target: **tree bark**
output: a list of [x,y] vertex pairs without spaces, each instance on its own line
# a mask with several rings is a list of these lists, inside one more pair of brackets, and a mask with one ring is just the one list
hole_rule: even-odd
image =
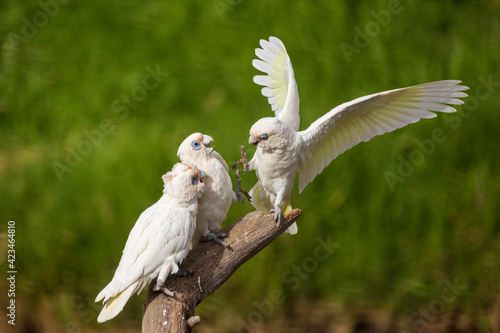
[[296,209],[285,216],[278,228],[272,214],[265,215],[257,211],[251,212],[225,228],[221,232],[228,235],[224,240],[230,247],[226,248],[214,242],[201,243],[191,250],[183,262],[181,268],[190,272],[185,276],[170,276],[164,284],[168,289],[176,293],[172,298],[161,292],[156,292],[151,289],[157,281],[152,282],[149,287],[146,302],[143,308],[142,332],[178,332],[182,333],[191,332],[191,328],[199,323],[199,317],[194,316],[196,306],[217,289],[235,272],[238,267],[255,255],[280,235],[294,222],[299,218],[302,213],[301,209]]

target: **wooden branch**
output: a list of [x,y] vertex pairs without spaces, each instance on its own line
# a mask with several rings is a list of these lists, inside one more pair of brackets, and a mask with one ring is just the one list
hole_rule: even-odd
[[255,255],[280,235],[294,222],[299,218],[302,213],[301,209],[296,209],[284,217],[281,225],[277,228],[273,213],[265,215],[261,212],[255,211],[244,216],[221,231],[228,236],[223,240],[230,245],[228,249],[214,242],[201,243],[189,252],[181,267],[194,273],[183,277],[171,276],[166,281],[165,285],[169,290],[177,292],[173,297],[167,296],[161,292],[156,292],[151,289],[157,281],[152,282],[148,290],[147,298],[143,310],[142,332],[191,332],[191,328],[200,322],[200,318],[194,315],[196,306],[217,289],[235,272],[238,267]]

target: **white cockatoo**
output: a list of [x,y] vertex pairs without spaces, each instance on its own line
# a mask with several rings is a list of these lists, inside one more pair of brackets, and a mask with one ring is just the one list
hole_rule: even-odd
[[230,176],[228,172],[228,166],[220,154],[209,145],[215,141],[212,137],[198,133],[193,133],[182,142],[178,149],[177,155],[182,162],[189,163],[194,165],[206,173],[204,180],[205,188],[204,192],[199,200],[199,211],[197,217],[196,228],[192,243],[194,247],[202,238],[208,240],[212,240],[222,245],[227,246],[227,244],[218,238],[224,236],[217,234],[221,229],[221,225],[225,220],[231,204],[237,201],[236,195],[232,188],[232,184]]
[[120,312],[133,293],[139,294],[153,279],[158,278],[154,291],[162,290],[169,295],[174,294],[163,285],[169,274],[176,274],[179,270],[179,265],[187,255],[195,228],[196,217],[198,210],[198,199],[203,191],[205,186],[203,182],[204,172],[191,165],[183,163],[177,163],[172,170],[163,176],[164,186],[163,196],[157,202],[142,213],[130,233],[124,249],[120,262],[112,280],[97,296],[96,302],[103,300],[104,306],[98,317],[98,322],[103,322],[113,318]]
[[[299,193],[336,157],[362,141],[366,142],[375,136],[400,128],[424,118],[436,118],[435,112],[456,112],[454,108],[445,104],[459,105],[464,103],[459,99],[469,96],[463,92],[469,88],[458,84],[462,81],[452,80],[439,81],[368,95],[337,106],[314,122],[305,130],[299,132],[299,96],[291,62],[283,43],[277,37],[270,37],[269,41],[265,40],[260,41],[261,48],[257,48],[255,53],[259,59],[253,60],[253,67],[267,74],[254,76],[254,83],[264,86],[261,93],[267,98],[276,116],[259,119],[251,128],[249,143],[258,147],[249,165],[250,170],[255,170],[259,180],[250,192],[253,205],[259,210],[275,212],[275,221],[280,222],[283,215],[291,210],[290,196],[296,171],[299,173]],[[298,230],[295,225],[288,230],[294,233]]]

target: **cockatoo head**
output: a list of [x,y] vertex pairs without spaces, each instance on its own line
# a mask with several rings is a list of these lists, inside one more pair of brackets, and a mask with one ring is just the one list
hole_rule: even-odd
[[162,176],[164,183],[164,193],[168,193],[170,196],[174,197],[183,202],[189,202],[196,198],[199,198],[203,192],[205,185],[202,180],[206,175],[204,171],[198,169],[194,166],[186,163],[178,163],[174,165],[173,169]]
[[288,143],[289,132],[294,130],[290,126],[277,118],[273,117],[267,117],[259,120],[251,127],[250,134],[249,143],[265,150],[283,149]]
[[213,138],[207,135],[203,135],[202,133],[193,133],[184,140],[179,147],[177,154],[181,161],[185,161],[194,163],[197,160],[201,158],[208,158],[213,151],[214,151],[214,147],[209,145],[214,142]]

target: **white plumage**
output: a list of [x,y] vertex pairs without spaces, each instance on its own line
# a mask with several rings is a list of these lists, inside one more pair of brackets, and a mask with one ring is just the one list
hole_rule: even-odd
[[205,171],[206,175],[204,179],[205,187],[204,193],[199,200],[199,212],[197,216],[196,228],[193,240],[193,247],[197,244],[202,237],[215,241],[223,245],[227,246],[227,244],[219,239],[216,233],[220,231],[222,223],[225,221],[228,211],[232,202],[236,202],[236,194],[233,192],[231,179],[228,172],[228,166],[220,154],[218,154],[210,144],[214,142],[213,138],[207,135],[200,133],[193,133],[184,140],[179,147],[177,155],[182,162],[190,163]]
[[198,211],[198,199],[204,189],[203,179],[204,172],[191,165],[181,163],[177,163],[172,170],[162,177],[165,185],[162,198],[142,213],[130,233],[124,249],[122,257],[112,280],[97,296],[96,302],[103,300],[104,306],[98,317],[98,322],[103,322],[113,318],[120,312],[133,293],[139,294],[153,279],[158,278],[155,290],[164,290],[167,294],[171,294],[163,285],[168,275],[177,273],[181,262],[186,257],[195,228],[196,215]]
[[[264,86],[262,93],[269,100],[276,117],[262,118],[250,128],[250,144],[257,145],[257,151],[248,166],[257,172],[258,182],[250,192],[253,204],[257,209],[275,212],[275,220],[279,223],[282,214],[291,210],[290,196],[293,185],[295,173],[299,171],[299,193],[334,159],[348,149],[363,141],[367,141],[373,137],[400,128],[424,118],[436,117],[435,112],[456,112],[454,108],[445,104],[459,105],[464,103],[459,99],[469,96],[462,91],[469,89],[457,80],[438,81],[379,93],[358,98],[338,106],[314,122],[305,131],[299,131],[299,100],[297,87],[290,59],[283,44],[278,38],[270,37],[268,41],[260,40],[261,49],[256,49],[256,55],[260,58],[253,61],[254,67],[268,75],[256,75],[253,82]],[[292,226],[291,233],[296,232],[296,226]]]

